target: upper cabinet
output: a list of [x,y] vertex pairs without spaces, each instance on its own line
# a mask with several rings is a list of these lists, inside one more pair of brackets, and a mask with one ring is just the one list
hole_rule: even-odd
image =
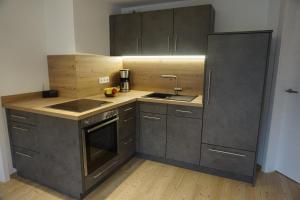
[[208,34],[214,32],[214,8],[210,5],[206,5],[202,6],[196,6],[192,7],[178,8],[174,9],[174,39],[173,54],[178,55],[191,55],[206,54],[207,44],[207,38]]
[[110,16],[110,53],[112,56],[133,55],[139,55],[141,51],[141,15],[137,13],[132,13],[134,14],[130,14],[114,15]]
[[202,6],[197,6],[155,11],[129,14],[115,15],[111,16],[110,20],[111,46],[111,56],[130,55],[197,55],[206,53],[207,45],[207,35],[213,32],[214,26],[214,8],[210,5],[204,5]]
[[171,41],[173,37],[173,9],[169,9],[171,10],[166,10],[154,11],[142,13],[142,55],[169,55],[171,52]]

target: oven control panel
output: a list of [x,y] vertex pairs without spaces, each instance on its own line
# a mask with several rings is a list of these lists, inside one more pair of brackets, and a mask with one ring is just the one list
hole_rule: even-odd
[[102,121],[118,116],[118,110],[112,110],[110,111],[109,111],[102,113],[96,115],[83,120],[82,119],[81,126],[82,127],[87,127],[101,122]]

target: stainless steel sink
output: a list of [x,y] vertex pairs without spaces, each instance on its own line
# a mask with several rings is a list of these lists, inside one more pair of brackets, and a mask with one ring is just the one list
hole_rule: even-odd
[[148,98],[161,99],[172,100],[179,101],[183,101],[190,102],[196,98],[197,96],[178,95],[163,93],[151,93],[151,94],[144,96],[144,98]]

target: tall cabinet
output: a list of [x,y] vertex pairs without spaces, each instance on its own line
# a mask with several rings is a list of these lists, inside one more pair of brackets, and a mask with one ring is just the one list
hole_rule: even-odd
[[264,92],[268,62],[271,31],[263,31],[261,32],[242,32],[221,34],[213,34],[208,36],[208,47],[206,71],[205,100],[203,119],[203,124],[201,158],[200,166],[210,171],[220,172],[228,176],[253,182],[256,168],[256,158],[258,135],[260,131],[261,116],[264,96]]

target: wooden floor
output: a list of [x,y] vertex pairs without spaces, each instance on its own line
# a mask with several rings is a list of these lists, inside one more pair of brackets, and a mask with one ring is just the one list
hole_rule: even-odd
[[[225,200],[287,200],[300,200],[300,185],[277,173],[266,174],[262,173],[258,173],[257,183],[255,187],[249,184],[206,174],[150,161],[134,158],[94,191],[85,198],[88,200],[99,200],[103,199],[116,200],[181,200],[216,200],[220,199]],[[13,178],[7,183],[0,183],[0,200],[54,200],[71,199],[63,195],[34,183],[18,178]]]

